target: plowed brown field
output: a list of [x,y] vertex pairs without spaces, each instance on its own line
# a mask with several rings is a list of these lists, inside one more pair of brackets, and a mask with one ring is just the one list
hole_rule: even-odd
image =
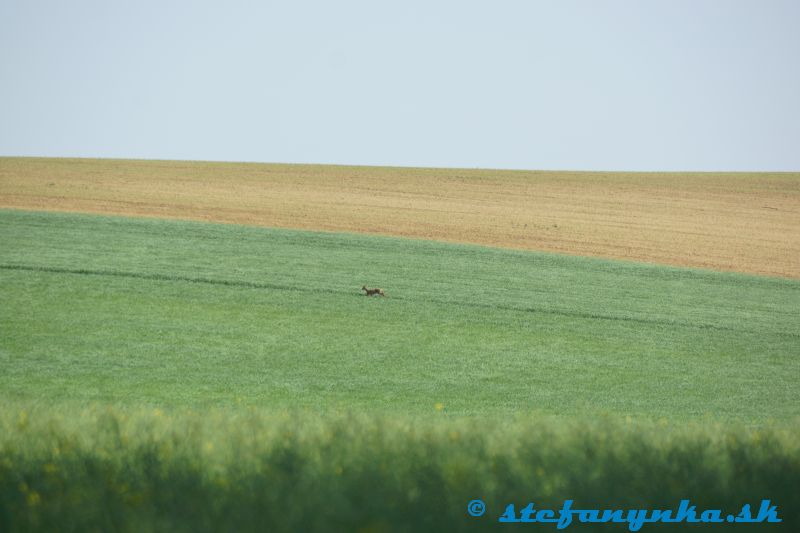
[[800,173],[617,173],[471,170],[187,162],[28,158],[0,158],[0,207],[191,219],[276,227],[371,233],[622,259],[800,278]]

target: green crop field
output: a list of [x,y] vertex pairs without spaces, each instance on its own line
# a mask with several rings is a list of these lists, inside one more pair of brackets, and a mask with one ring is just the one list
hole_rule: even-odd
[[[760,424],[769,419],[786,420],[800,415],[800,333],[796,330],[800,282],[397,239],[245,228],[236,226],[4,211],[1,216],[3,327],[0,385],[7,398],[139,403],[143,397],[159,404],[187,406],[239,403],[262,406],[384,410],[418,413],[434,410],[436,403],[452,414],[500,414],[536,411],[559,414],[605,412],[682,420],[702,416]],[[359,289],[363,284],[384,286],[388,298],[365,298]]]
[[[572,497],[611,505],[673,503],[684,497],[734,507],[747,498],[771,498],[779,504],[788,528],[798,523],[800,382],[800,281],[382,237],[253,228],[230,225],[0,210],[0,530],[37,528],[147,530],[257,528],[269,516],[277,529],[443,530],[486,526],[465,514],[467,499],[485,497],[496,520],[500,504],[529,496],[555,502]],[[362,285],[383,287],[388,298],[367,298],[358,290]],[[108,503],[99,516],[84,503],[99,499]],[[177,495],[186,494],[202,512],[193,515]],[[323,505],[335,492],[348,501]]]

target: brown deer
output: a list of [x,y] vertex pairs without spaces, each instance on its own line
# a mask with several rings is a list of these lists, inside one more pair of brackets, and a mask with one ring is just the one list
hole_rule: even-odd
[[369,296],[379,295],[383,297],[385,297],[386,296],[382,289],[378,288],[369,289],[364,286],[362,286],[362,290],[367,294],[364,295]]

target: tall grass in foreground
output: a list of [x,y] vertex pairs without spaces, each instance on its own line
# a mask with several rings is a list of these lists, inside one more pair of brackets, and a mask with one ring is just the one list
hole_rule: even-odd
[[[756,504],[767,497],[777,504],[783,525],[765,524],[767,531],[796,531],[800,523],[800,431],[786,426],[749,429],[718,425],[677,426],[626,421],[620,418],[569,420],[550,418],[477,419],[437,416],[412,418],[377,415],[295,413],[229,408],[207,412],[106,408],[62,408],[54,412],[31,404],[7,404],[0,415],[0,531],[341,531],[445,531],[493,528],[506,503],[535,502],[538,508],[559,508],[564,499],[575,499],[575,507],[622,508],[675,508],[681,499],[689,498],[699,507],[734,512],[744,503]],[[477,497],[487,502],[487,515],[473,519],[466,514],[467,502]],[[720,530],[743,531],[742,525],[721,524]],[[644,526],[651,531],[668,530],[664,523]],[[574,523],[571,530],[592,531],[588,526]]]

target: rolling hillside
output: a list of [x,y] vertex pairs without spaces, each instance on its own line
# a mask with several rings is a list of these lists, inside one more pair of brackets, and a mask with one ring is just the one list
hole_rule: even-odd
[[0,207],[202,220],[261,226],[388,235],[620,259],[800,278],[800,175],[793,173],[626,173],[515,171],[401,168],[113,160],[0,158]]
[[[798,530],[800,384],[798,175],[691,175],[552,173],[0,158],[0,530],[236,531],[332,531],[481,531],[492,528],[508,503],[558,509],[568,498],[584,508],[674,509],[680,500],[729,513],[767,498],[774,503],[784,523],[768,525],[770,532]],[[486,516],[471,517],[466,508],[474,498],[486,502]],[[382,286],[388,297],[364,297],[360,286]]]

